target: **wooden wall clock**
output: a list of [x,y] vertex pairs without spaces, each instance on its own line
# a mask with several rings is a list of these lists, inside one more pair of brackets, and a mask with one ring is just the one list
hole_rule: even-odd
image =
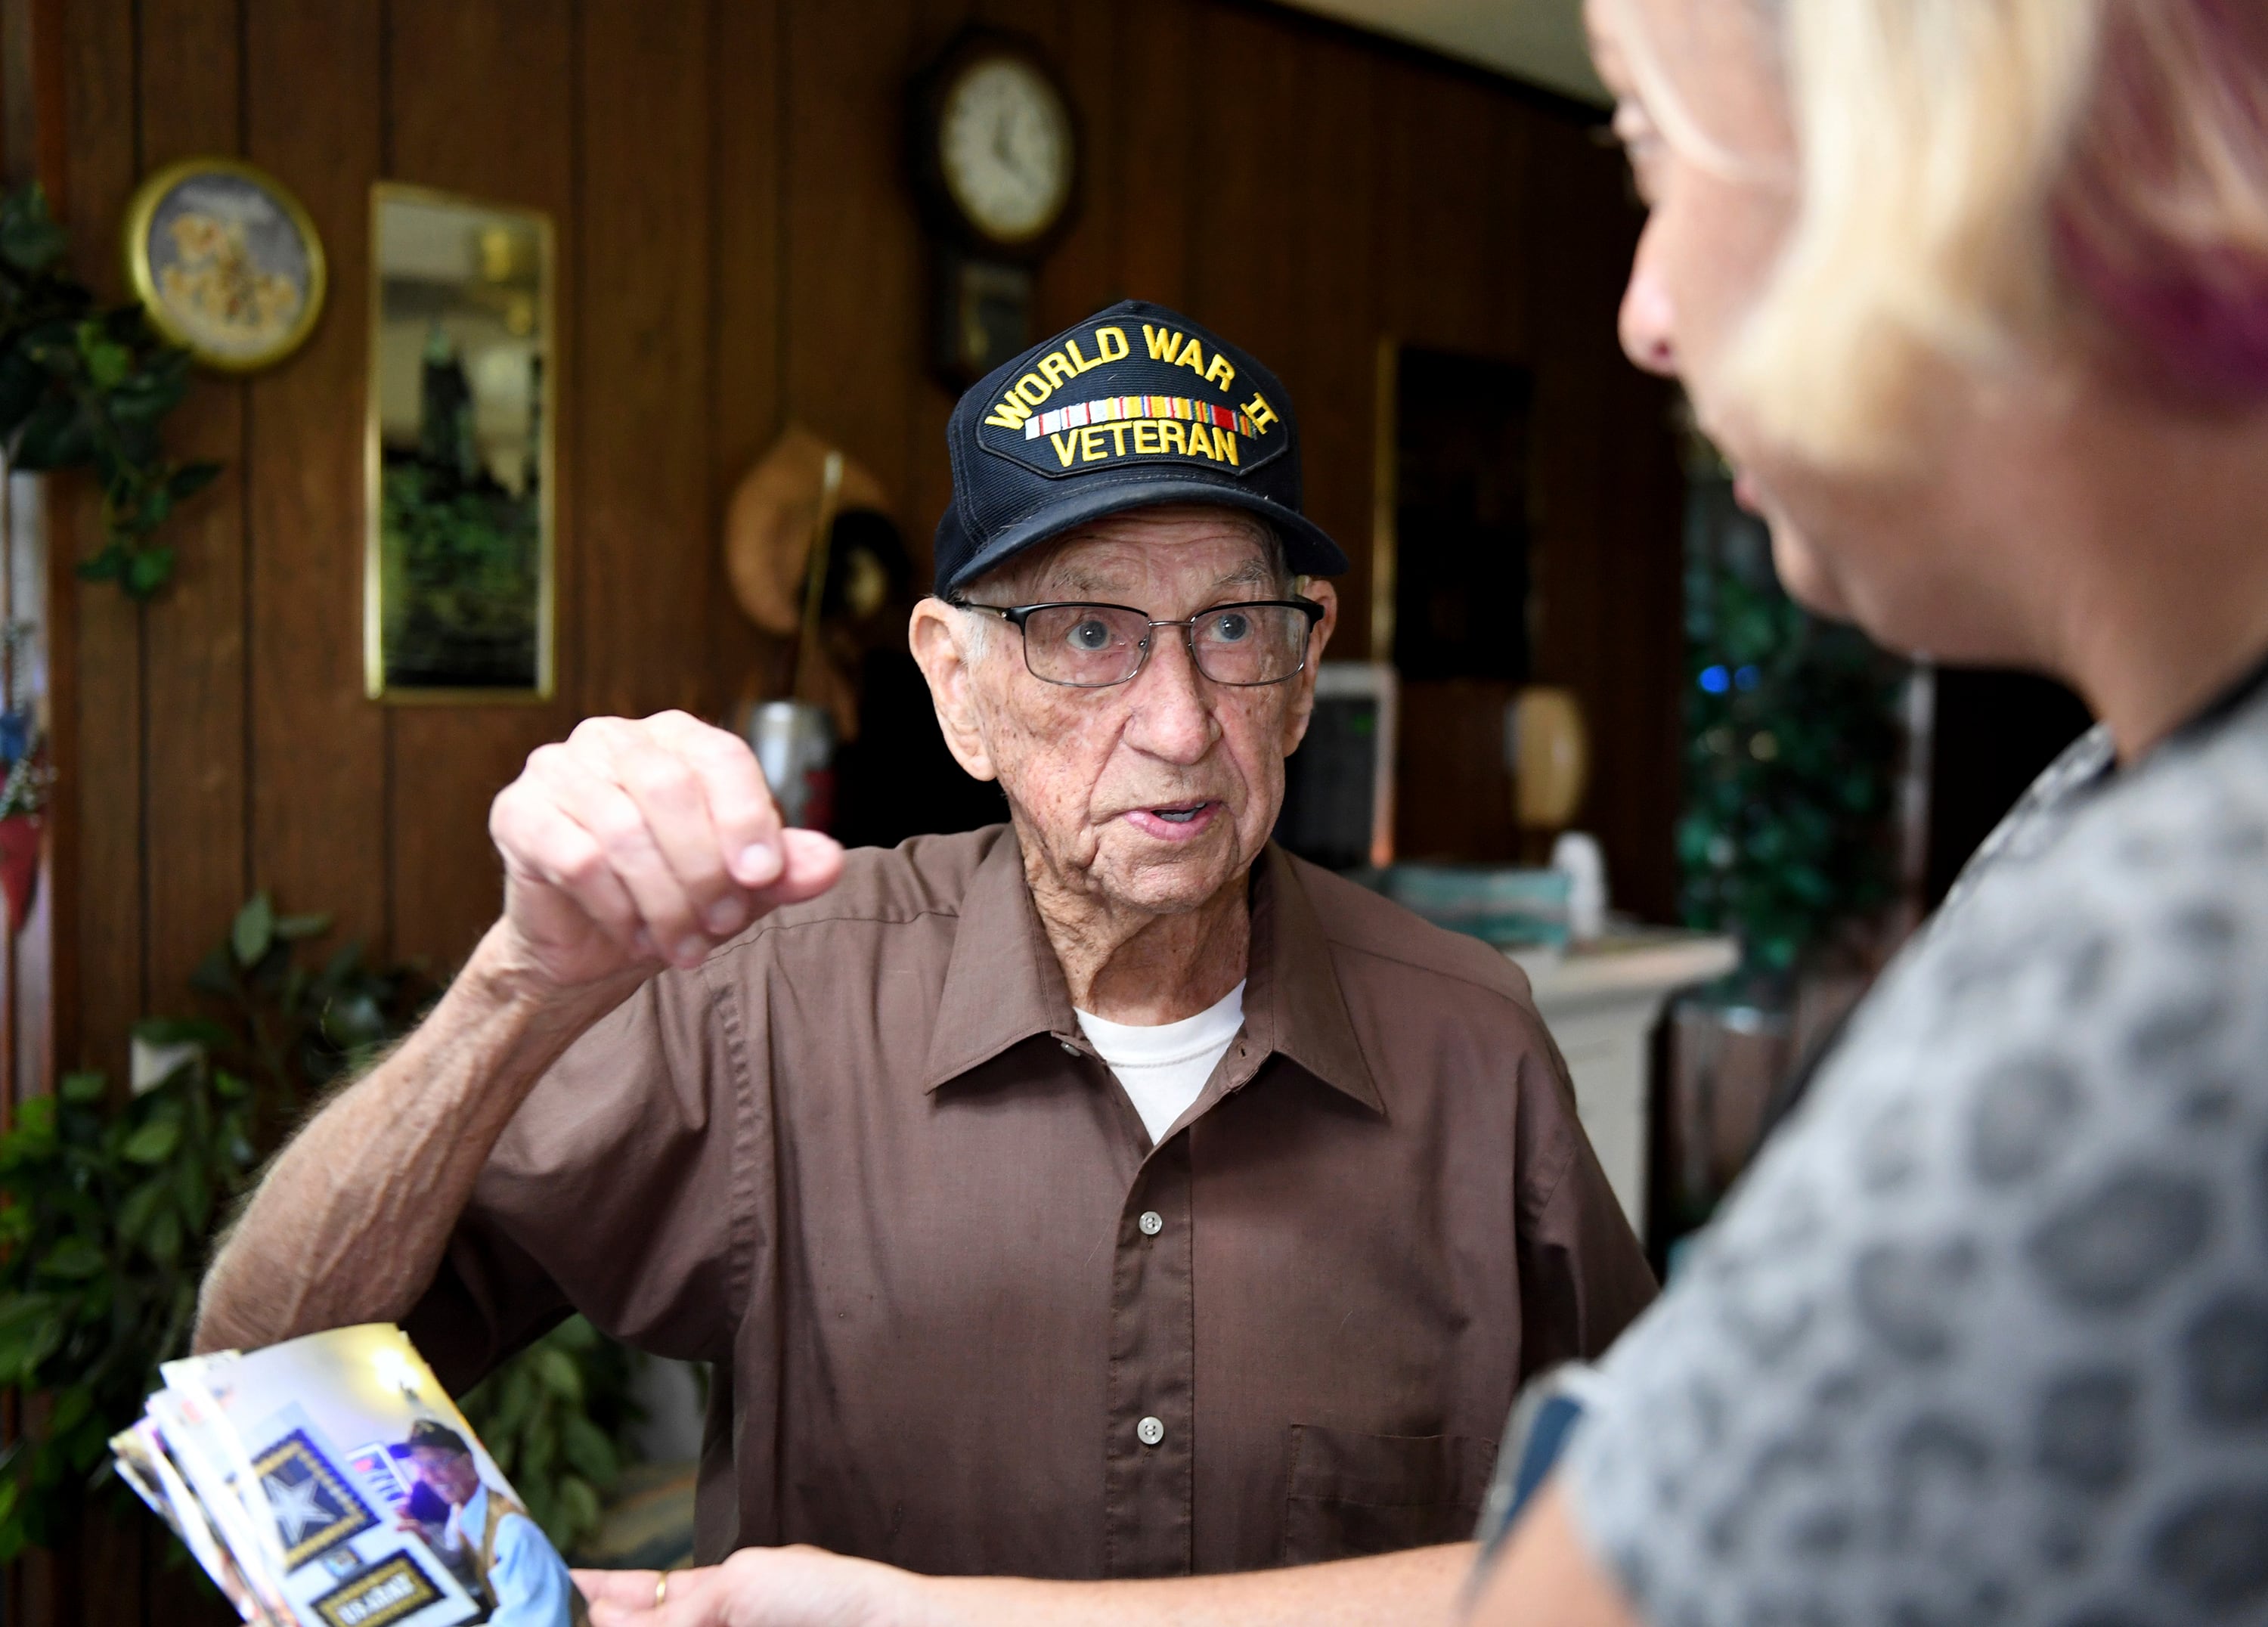
[[1079,140],[1072,105],[1063,82],[1034,44],[1017,36],[980,29],[964,33],[916,84],[911,128],[916,185],[936,252],[936,362],[954,386],[964,387],[1030,342],[1033,268],[1071,222],[1079,192]]

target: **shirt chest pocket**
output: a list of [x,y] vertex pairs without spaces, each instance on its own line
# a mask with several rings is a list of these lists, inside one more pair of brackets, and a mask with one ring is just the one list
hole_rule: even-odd
[[1456,1436],[1384,1436],[1300,1424],[1289,1428],[1289,1469],[1283,1562],[1304,1564],[1467,1540],[1475,1530],[1497,1449],[1494,1441]]

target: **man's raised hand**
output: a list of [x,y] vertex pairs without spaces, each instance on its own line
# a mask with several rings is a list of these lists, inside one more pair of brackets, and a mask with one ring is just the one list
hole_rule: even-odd
[[667,964],[688,966],[772,909],[826,891],[842,872],[842,849],[819,833],[784,828],[754,754],[740,738],[673,710],[641,720],[593,718],[578,725],[567,740],[533,752],[523,775],[494,799],[489,828],[506,869],[505,919],[526,971],[560,990],[578,989]]

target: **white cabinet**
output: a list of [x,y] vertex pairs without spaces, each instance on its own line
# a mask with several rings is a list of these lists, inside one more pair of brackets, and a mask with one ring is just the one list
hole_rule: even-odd
[[1562,952],[1522,948],[1506,952],[1529,975],[1536,1005],[1568,1063],[1582,1123],[1609,1181],[1638,1236],[1645,1236],[1651,1033],[1668,998],[1680,988],[1720,975],[1737,964],[1738,948],[1731,939],[1664,931],[1633,931]]

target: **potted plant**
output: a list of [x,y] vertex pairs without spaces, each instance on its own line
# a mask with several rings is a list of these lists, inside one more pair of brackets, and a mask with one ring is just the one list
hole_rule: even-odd
[[1831,978],[1857,988],[1874,946],[1869,931],[1896,897],[1893,813],[1903,744],[1899,716],[1907,669],[1856,630],[1810,615],[1778,585],[1764,524],[1738,508],[1723,460],[1697,438],[1689,462],[1686,571],[1685,806],[1676,829],[1683,915],[1688,925],[1735,935],[1742,957],[1734,973],[1683,998],[1673,1012],[1671,1079],[1661,1114],[1667,1167],[1660,1172],[1663,1242],[1699,1225],[1752,1150],[1769,1099],[1800,1060],[1797,1009],[1807,990]]

